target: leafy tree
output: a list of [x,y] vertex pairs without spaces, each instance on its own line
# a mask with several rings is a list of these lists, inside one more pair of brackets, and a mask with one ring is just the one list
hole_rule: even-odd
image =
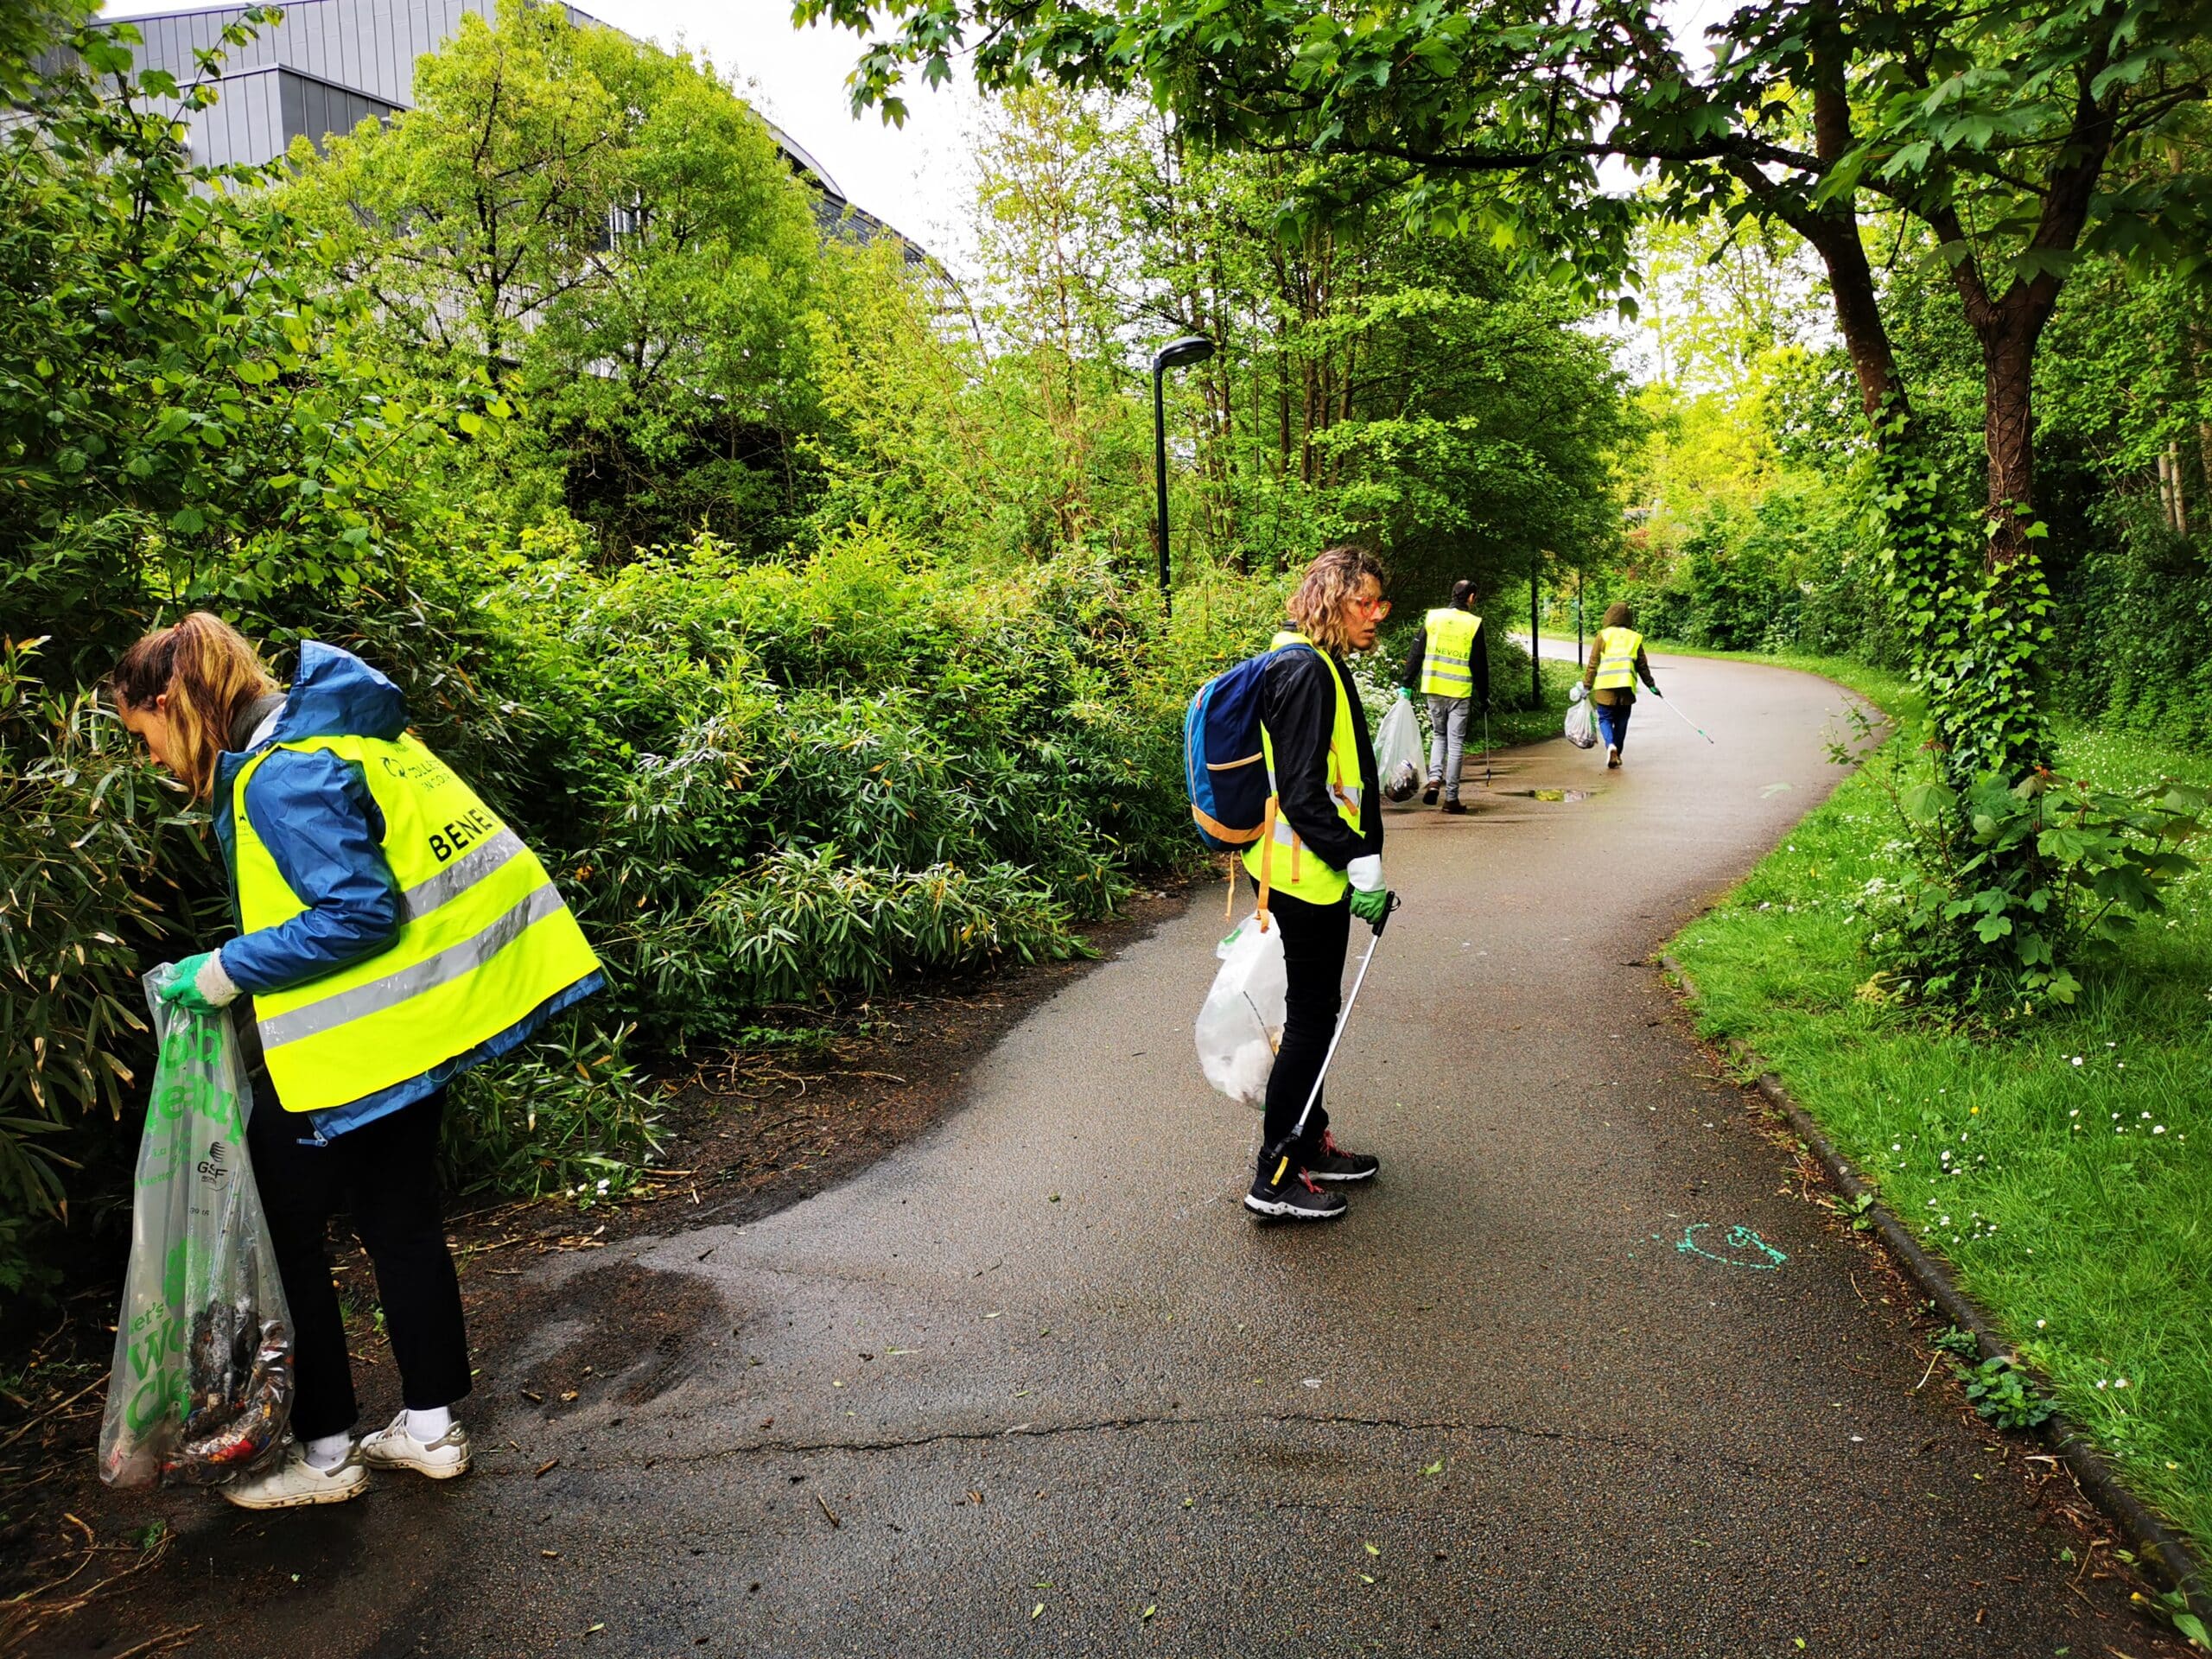
[[613,549],[682,536],[702,522],[760,550],[773,545],[810,493],[798,439],[820,418],[808,365],[820,254],[809,199],[761,120],[704,66],[599,27],[574,25],[563,10],[506,0],[494,23],[471,13],[445,47],[420,62],[416,109],[331,140],[326,158],[301,140],[283,203],[338,246],[341,277],[372,296],[386,329],[432,374],[454,359],[482,365],[526,405],[529,418],[499,435],[512,462],[552,467],[567,502]]
[[1580,563],[1611,547],[1618,530],[1610,454],[1623,434],[1618,392],[1604,343],[1575,329],[1581,312],[1481,247],[1411,235],[1394,213],[1344,213],[1283,235],[1284,210],[1297,188],[1294,170],[1267,158],[1191,151],[1173,124],[1139,105],[1035,89],[1006,99],[982,149],[986,320],[1009,354],[1033,366],[1027,379],[1067,474],[1062,508],[1080,501],[1090,522],[1146,521],[1144,460],[1128,417],[1147,387],[1130,372],[1163,337],[1203,331],[1218,348],[1205,365],[1177,377],[1177,429],[1198,438],[1175,543],[1253,568],[1296,563],[1325,538],[1363,537],[1388,550],[1411,590],[1444,588],[1457,575],[1518,581],[1546,557]]
[[[76,673],[97,672],[153,602],[264,601],[283,592],[343,593],[396,558],[419,503],[420,459],[444,431],[439,396],[401,388],[359,345],[360,299],[321,280],[317,240],[251,189],[253,175],[191,166],[180,113],[211,101],[213,87],[131,69],[135,30],[124,25],[74,32],[65,67],[34,79],[29,118],[0,130],[0,632],[21,640],[62,626],[71,633],[48,652]],[[261,19],[252,12],[225,31],[225,48],[240,44]]]
[[[1880,435],[1892,574],[1952,775],[2018,774],[2047,753],[2033,671],[2049,604],[2036,543],[2032,391],[2037,346],[2070,269],[2084,252],[2111,250],[2204,270],[2206,178],[2170,167],[2167,142],[2202,119],[2207,85],[2202,7],[2193,0],[2011,0],[1993,9],[1945,0],[1900,8],[1826,0],[1758,0],[1714,28],[1709,62],[1671,40],[1647,6],[1618,0],[1571,6],[1529,0],[1395,0],[1350,13],[1310,0],[1268,0],[1229,9],[1181,0],[1034,7],[1024,0],[895,0],[853,75],[854,99],[899,118],[899,82],[911,67],[938,80],[971,38],[981,84],[1141,86],[1209,141],[1290,156],[1364,156],[1393,170],[1408,210],[1434,227],[1484,230],[1597,283],[1623,268],[1639,216],[1751,218],[1800,236],[1821,258],[1865,411]],[[1869,240],[1891,221],[1923,227],[1982,355],[1986,531],[1974,534],[1919,458],[1910,389],[1898,368]],[[1604,193],[1598,164],[1616,157],[1652,172],[1656,189],[1637,198]],[[863,0],[798,0],[794,17],[870,29]]]

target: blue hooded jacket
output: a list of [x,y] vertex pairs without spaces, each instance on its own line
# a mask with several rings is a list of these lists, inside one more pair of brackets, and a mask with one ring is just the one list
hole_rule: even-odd
[[[245,814],[290,888],[308,907],[285,923],[240,935],[219,950],[224,970],[243,992],[252,994],[292,988],[385,949],[397,938],[403,918],[399,887],[381,850],[385,821],[356,765],[332,753],[284,752],[270,755],[255,772],[245,794]],[[213,822],[232,886],[233,921],[237,921],[237,854],[232,806],[238,775],[252,755],[279,743],[330,734],[395,740],[407,726],[404,696],[390,680],[347,652],[309,640],[302,643],[298,675],[273,722],[254,735],[252,748],[219,755],[213,797]],[[429,1095],[469,1067],[513,1049],[552,1016],[605,987],[604,974],[595,972],[559,993],[488,1041],[411,1079],[339,1107],[299,1115],[318,1143],[375,1120]]]

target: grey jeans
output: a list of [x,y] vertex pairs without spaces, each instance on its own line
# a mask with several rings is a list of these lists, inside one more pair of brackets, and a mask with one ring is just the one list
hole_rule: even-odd
[[1430,785],[1442,785],[1446,800],[1459,800],[1464,752],[1472,704],[1471,697],[1431,695],[1427,697],[1431,728],[1427,780]]

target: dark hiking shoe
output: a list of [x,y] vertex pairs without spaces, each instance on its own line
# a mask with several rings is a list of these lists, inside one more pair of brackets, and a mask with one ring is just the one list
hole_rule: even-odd
[[1441,809],[1443,813],[1448,815],[1464,815],[1468,811],[1468,808],[1458,799],[1444,801]]
[[1424,804],[1434,805],[1437,802],[1440,791],[1440,785],[1432,783],[1425,790],[1421,798]]
[[1303,1221],[1315,1221],[1341,1218],[1348,1206],[1341,1195],[1319,1188],[1304,1170],[1290,1173],[1280,1186],[1269,1184],[1263,1175],[1255,1179],[1243,1202],[1246,1208],[1257,1216]]
[[1379,1173],[1379,1160],[1375,1156],[1348,1152],[1335,1143],[1332,1132],[1325,1130],[1319,1147],[1306,1160],[1305,1172],[1314,1182],[1348,1183],[1370,1179]]

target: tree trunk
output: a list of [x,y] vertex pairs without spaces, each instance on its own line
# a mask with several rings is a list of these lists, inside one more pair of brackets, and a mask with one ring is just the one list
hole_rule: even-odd
[[1989,537],[1985,554],[1986,567],[1992,572],[2001,570],[2029,552],[2027,527],[2034,522],[2034,468],[2032,387],[2034,346],[2041,326],[2017,318],[2007,308],[1980,334],[1985,372],[1985,418]]

